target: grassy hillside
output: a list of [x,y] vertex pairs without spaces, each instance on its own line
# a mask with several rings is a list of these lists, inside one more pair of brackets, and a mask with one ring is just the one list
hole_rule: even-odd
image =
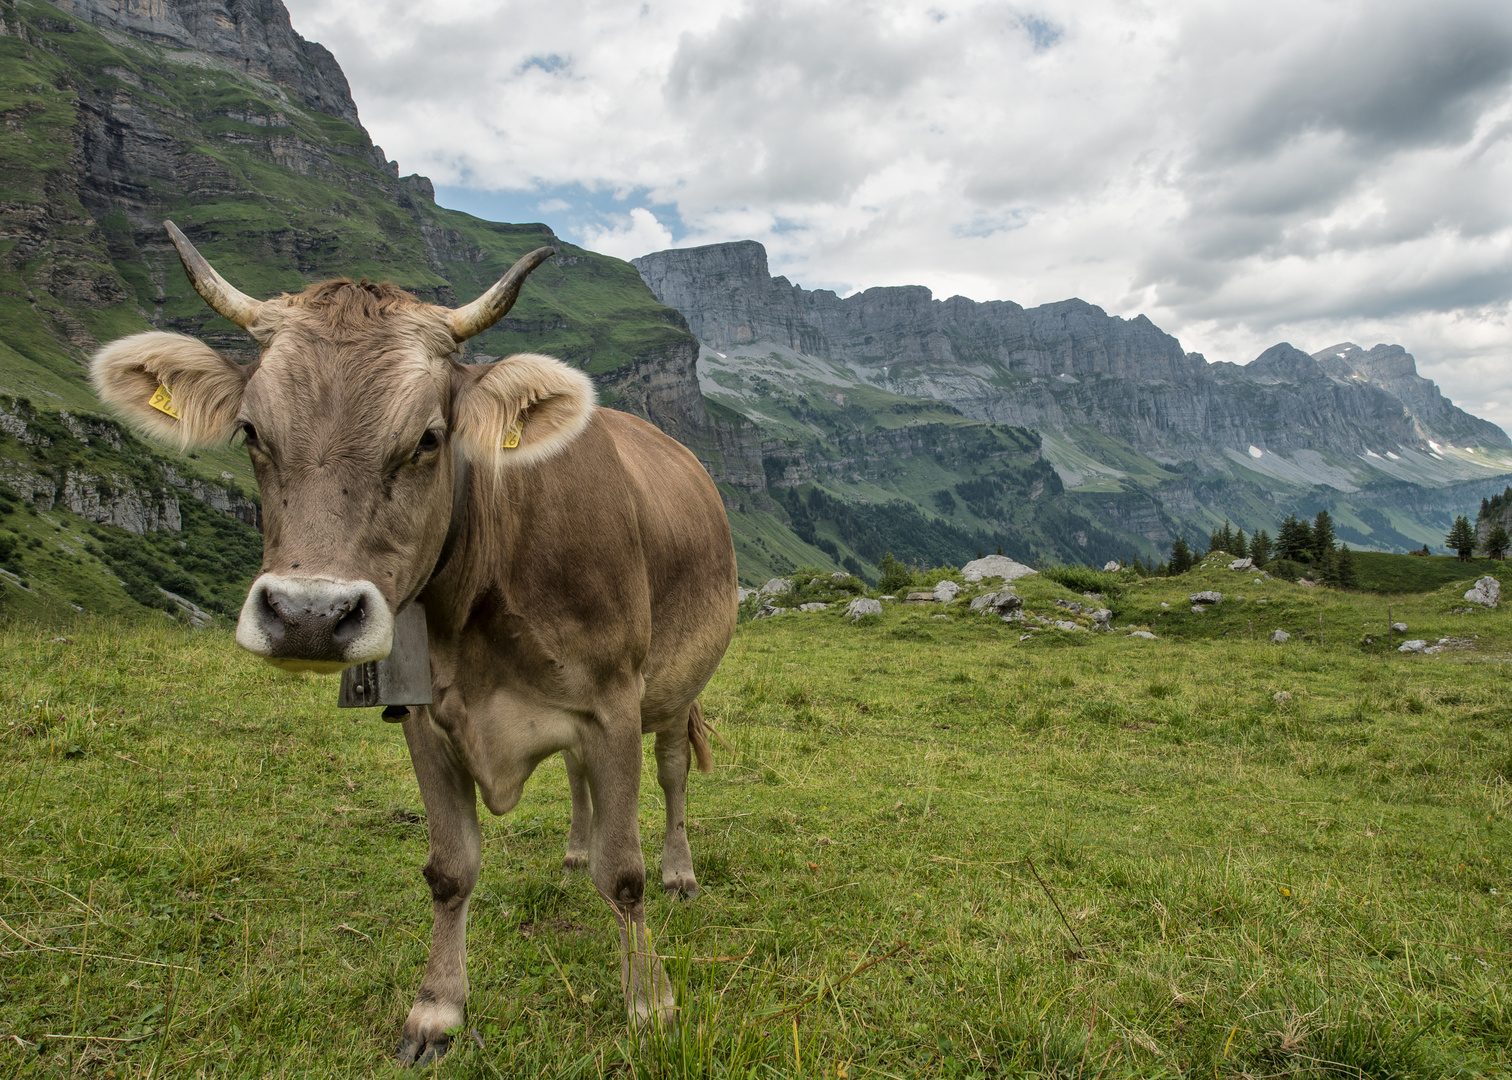
[[[1315,590],[1212,570],[1122,588],[1114,621],[1154,624],[1158,640],[1008,625],[964,610],[890,607],[879,620],[852,626],[834,610],[744,623],[704,702],[725,741],[713,776],[692,778],[689,828],[703,894],[690,904],[650,900],[655,937],[675,980],[684,1020],[674,1036],[637,1042],[624,1027],[611,921],[584,878],[560,873],[569,803],[560,761],[546,761],[511,815],[484,820],[484,873],[471,907],[471,1020],[484,1045],[459,1040],[438,1076],[835,1076],[1252,1077],[1263,1076],[1490,1077],[1512,1072],[1512,1014],[1506,1001],[1512,757],[1507,610],[1455,614],[1460,583],[1395,602],[1413,634],[1465,643],[1435,656],[1397,654],[1360,641],[1384,616],[1383,597]],[[0,819],[7,992],[0,999],[0,1067],[10,1076],[381,1075],[423,969],[431,905],[422,879],[425,821],[399,731],[366,713],[334,711],[335,679],[285,677],[234,649],[225,630],[196,631],[79,617],[65,635],[15,622],[0,632],[11,675],[0,690]],[[1054,616],[1081,595],[1033,576],[1018,583],[1030,612]],[[1306,631],[1323,614],[1326,635],[1273,646],[1234,631],[1248,620]],[[648,792],[642,822],[649,866],[656,866],[661,815]],[[1184,602],[1199,585],[1232,597],[1199,617]]]
[[1506,561],[1477,557],[1462,563],[1455,555],[1418,557],[1374,552],[1359,552],[1354,555],[1359,589],[1379,593],[1427,592],[1449,584],[1491,575],[1503,581],[1512,580]]

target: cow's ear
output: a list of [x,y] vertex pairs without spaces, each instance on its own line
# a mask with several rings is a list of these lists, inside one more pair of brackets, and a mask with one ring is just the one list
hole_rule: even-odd
[[592,382],[585,374],[549,357],[522,353],[485,365],[458,365],[453,408],[453,436],[471,461],[500,468],[532,464],[559,452],[583,431],[591,416],[596,397]]
[[100,399],[120,413],[130,425],[155,440],[183,449],[228,441],[233,433],[250,367],[236,365],[193,337],[165,332],[144,332],[116,341],[97,352],[91,363],[91,380]]

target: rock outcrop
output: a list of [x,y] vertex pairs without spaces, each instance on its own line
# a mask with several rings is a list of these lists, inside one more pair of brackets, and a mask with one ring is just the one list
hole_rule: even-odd
[[219,61],[238,74],[254,76],[289,92],[301,104],[358,125],[358,113],[346,79],[331,51],[319,44],[307,41],[292,29],[289,13],[280,0],[52,0],[57,7],[86,22],[173,49],[191,50]]
[[843,298],[828,290],[806,290],[769,273],[762,245],[748,241],[652,253],[632,261],[655,295],[684,314],[693,332],[710,348],[725,349],[763,342],[846,363],[873,383],[896,392],[948,402],[969,417],[1043,430],[1089,424],[1163,461],[1180,461],[1205,452],[1261,459],[1266,454],[1329,451],[1387,461],[1385,451],[1411,446],[1427,451],[1429,439],[1512,449],[1512,442],[1500,429],[1455,407],[1416,372],[1414,359],[1398,346],[1339,346],[1313,357],[1283,342],[1245,366],[1207,362],[1142,316],[1126,320],[1076,298],[1029,309],[1007,301],[979,303],[960,296],[938,301],[922,286],[875,288]]

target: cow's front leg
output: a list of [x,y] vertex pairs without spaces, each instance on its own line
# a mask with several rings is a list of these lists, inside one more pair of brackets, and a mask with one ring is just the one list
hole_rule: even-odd
[[597,717],[589,724],[583,740],[583,756],[593,803],[589,872],[594,885],[613,909],[619,929],[621,950],[621,981],[630,1020],[638,1025],[669,1018],[676,1001],[647,931],[644,906],[645,870],[638,829],[638,805],[641,762],[641,738],[638,710],[629,710],[618,718]]
[[466,961],[466,923],[469,899],[477,881],[481,862],[481,839],[473,780],[449,742],[432,725],[426,709],[414,709],[403,728],[426,811],[429,834],[429,859],[422,870],[433,899],[433,933],[428,963],[416,1001],[405,1022],[396,1058],[400,1065],[429,1063],[447,1052],[447,1030],[463,1025],[467,990]]
[[582,762],[571,750],[564,750],[563,755],[568,777],[571,797],[571,820],[566,852],[563,862],[564,871],[584,869],[589,865],[589,850],[593,813],[593,805],[586,772]]
[[686,831],[686,791],[691,759],[689,741],[685,724],[674,729],[657,733],[655,743],[658,779],[665,801],[665,834],[661,865],[662,884],[668,894],[691,898],[697,895],[699,889],[694,873],[692,855]]

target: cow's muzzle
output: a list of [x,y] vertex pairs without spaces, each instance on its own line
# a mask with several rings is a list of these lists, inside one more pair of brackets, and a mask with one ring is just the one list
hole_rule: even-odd
[[374,583],[264,574],[253,583],[239,616],[236,643],[286,670],[332,673],[350,665],[387,657],[392,647],[394,619],[386,601]]

